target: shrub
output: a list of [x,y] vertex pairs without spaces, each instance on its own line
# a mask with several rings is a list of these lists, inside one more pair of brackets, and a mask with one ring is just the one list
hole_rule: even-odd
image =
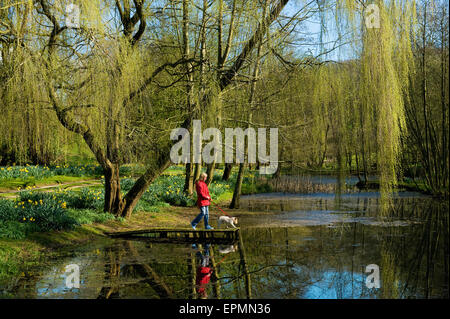
[[103,207],[104,201],[104,190],[91,190],[88,188],[83,188],[78,192],[65,192],[69,194],[67,198],[67,203],[68,207],[80,209],[98,209]]
[[111,214],[100,211],[96,211],[91,209],[69,209],[67,214],[72,218],[77,221],[78,224],[85,224],[100,223],[105,222],[109,220],[113,220],[116,218]]
[[29,233],[39,231],[61,230],[66,229],[71,229],[78,224],[74,219],[67,215],[64,203],[44,202],[43,200],[35,201],[27,200],[26,202],[16,198],[16,201],[4,200],[0,201],[0,219],[1,227],[0,236],[8,238],[23,238]]
[[31,232],[30,226],[24,223],[22,223],[15,221],[0,221],[0,237],[4,238],[15,239],[22,239],[26,237],[27,233]]
[[[136,210],[143,210],[147,211],[156,209],[150,207],[158,206],[164,203],[180,206],[187,206],[192,205],[195,203],[194,199],[188,196],[183,192],[184,180],[183,176],[161,176],[155,180],[155,181],[143,195],[135,209]],[[124,192],[128,191],[133,185],[135,181],[132,179],[121,179],[121,187]]]
[[[24,238],[29,232],[40,231],[63,230],[71,229],[75,226],[85,223],[100,222],[115,218],[107,213],[99,213],[94,210],[100,210],[103,205],[103,196],[102,191],[89,190],[88,188],[84,188],[77,192],[75,191],[58,190],[54,192],[43,192],[23,191],[19,192],[19,197],[13,201],[11,200],[0,200],[0,217],[1,227],[0,237],[13,238]],[[79,209],[78,213],[74,210],[68,211],[70,209]]]
[[[70,166],[66,164],[62,166],[57,165],[48,167],[49,166],[42,166],[36,165],[32,166],[28,165],[22,166],[18,166],[0,167],[0,180],[4,179],[24,179],[33,178],[37,180],[50,177],[60,175],[81,177],[79,176],[101,176],[103,173],[103,168],[98,165],[84,165]],[[127,171],[127,168],[124,168],[124,171]]]
[[20,201],[28,202],[30,201],[34,202],[38,202],[43,201],[58,204],[65,203],[66,208],[87,209],[97,209],[102,207],[104,199],[103,190],[91,190],[88,188],[83,188],[78,191],[70,191],[59,189],[53,192],[43,192],[23,191],[19,193]]
[[15,206],[13,201],[9,200],[0,200],[0,221],[10,221],[15,219],[16,215],[14,207]]

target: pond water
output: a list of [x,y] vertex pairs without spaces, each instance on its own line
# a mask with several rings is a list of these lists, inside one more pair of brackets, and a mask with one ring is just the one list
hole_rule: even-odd
[[[104,239],[61,251],[37,267],[31,267],[23,278],[12,278],[8,287],[0,287],[0,295],[19,298],[449,298],[449,226],[448,204],[416,193],[400,193],[394,200],[394,208],[381,219],[379,194],[367,192],[336,196],[328,194],[300,195],[271,194],[242,196],[242,206],[255,214],[240,217],[240,241],[223,245],[212,243],[157,243],[145,240]],[[66,282],[71,272],[65,272],[67,265],[78,265],[80,273],[80,287],[68,288]],[[369,267],[379,268],[379,288],[366,285],[376,281],[376,269]]]

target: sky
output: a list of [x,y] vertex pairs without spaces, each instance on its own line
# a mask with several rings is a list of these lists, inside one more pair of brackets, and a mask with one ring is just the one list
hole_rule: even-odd
[[[302,42],[297,49],[300,55],[309,52],[316,56],[320,54],[322,50],[325,52],[330,50],[337,45],[334,41],[339,37],[335,23],[335,12],[329,10],[324,17],[325,30],[322,35],[323,46],[319,46],[321,34],[321,25],[320,16],[317,12],[303,22],[297,30],[306,37],[310,38],[310,40]],[[348,59],[355,55],[350,45],[343,45],[338,49],[333,50],[329,53],[320,57],[324,60],[331,60],[340,61]],[[291,0],[286,6],[282,13],[288,16],[291,16],[306,4],[312,1],[296,0]],[[312,9],[318,9],[315,0],[312,5]]]

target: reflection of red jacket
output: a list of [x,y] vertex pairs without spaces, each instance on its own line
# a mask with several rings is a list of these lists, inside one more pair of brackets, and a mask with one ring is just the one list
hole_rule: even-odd
[[206,285],[209,283],[212,272],[211,268],[209,267],[198,267],[197,270],[196,285],[197,289],[197,293],[201,294],[205,294]]
[[207,184],[203,181],[199,180],[196,184],[197,198],[197,203],[198,207],[207,206],[211,205],[210,204],[210,200],[209,202],[210,196]]

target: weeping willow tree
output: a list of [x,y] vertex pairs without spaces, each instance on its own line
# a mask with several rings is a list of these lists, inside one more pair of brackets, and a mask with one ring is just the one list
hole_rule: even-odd
[[355,47],[360,56],[360,77],[359,90],[361,122],[362,130],[366,133],[363,138],[363,142],[366,146],[373,145],[376,156],[376,163],[379,176],[383,207],[388,208],[390,201],[390,195],[397,184],[397,176],[399,172],[399,158],[401,151],[401,140],[406,131],[403,95],[408,87],[408,77],[412,67],[411,34],[415,19],[415,1],[395,0],[387,1],[381,0],[370,2],[366,1],[358,2],[346,0],[338,2],[340,11],[348,18],[355,42]]
[[328,118],[328,113],[330,105],[331,91],[329,73],[329,68],[322,67],[317,70],[315,75],[311,107],[311,119],[312,123],[310,132],[311,150],[309,154],[310,158],[308,161],[310,166],[315,167],[322,167],[327,153],[327,141],[330,125]]
[[[358,172],[362,169],[366,183],[371,169],[375,168],[380,180],[380,188],[383,207],[388,209],[392,193],[396,187],[398,177],[401,173],[400,158],[402,151],[401,144],[407,132],[405,117],[404,97],[409,89],[409,77],[414,70],[412,50],[415,21],[415,1],[394,0],[364,1],[338,0],[335,10],[337,31],[340,43],[347,41],[343,34],[349,34],[352,52],[346,51],[343,57],[339,49],[339,63],[320,63],[320,68],[314,72],[312,97],[303,91],[298,92],[301,97],[310,99],[309,110],[304,112],[309,116],[305,119],[308,129],[306,133],[308,162],[320,167],[326,157],[333,158],[340,173],[356,164]],[[319,45],[323,46],[322,39]]]
[[[35,112],[40,123],[37,127],[50,123],[57,123],[67,131],[81,136],[105,172],[105,210],[120,216],[129,216],[139,197],[148,185],[169,163],[167,149],[170,143],[160,136],[177,123],[167,123],[158,101],[152,95],[154,106],[150,107],[142,105],[149,100],[149,96],[143,94],[157,76],[168,68],[175,68],[186,61],[174,54],[164,59],[154,51],[150,52],[142,45],[138,45],[143,36],[149,11],[141,0],[131,2],[77,1],[80,16],[68,17],[65,10],[70,2],[41,0],[33,2],[18,3],[7,1],[6,8],[10,22],[6,31],[9,36],[9,45],[16,45],[10,56],[14,68],[5,86],[6,106],[18,105],[9,114],[8,118],[16,117],[26,122],[24,115]],[[139,150],[139,155],[143,155],[149,167],[144,176],[139,179],[128,196],[122,197],[120,188],[119,167],[123,162],[121,153],[130,145],[130,138],[138,143],[146,137],[154,139],[157,143],[140,143],[143,149]],[[117,24],[108,21],[112,13],[118,14]],[[152,129],[146,122],[150,117],[156,127]],[[162,86],[168,82],[167,78],[159,77]],[[163,152],[150,149],[156,144]],[[176,96],[171,96],[171,103],[176,103]],[[59,129],[51,132],[54,136]]]
[[[43,127],[50,122],[58,124],[68,132],[80,135],[105,172],[105,203],[104,210],[119,216],[129,217],[142,195],[156,178],[171,164],[170,149],[174,142],[168,137],[172,128],[181,127],[189,129],[193,118],[190,113],[198,114],[197,109],[214,108],[218,103],[216,97],[231,84],[262,36],[268,32],[271,25],[289,0],[282,0],[273,2],[269,13],[263,22],[254,29],[248,38],[243,36],[227,44],[228,49],[233,55],[233,59],[227,59],[227,55],[221,55],[221,70],[214,85],[203,94],[193,108],[186,107],[184,94],[180,94],[178,83],[186,78],[186,65],[191,64],[193,73],[201,77],[208,73],[205,47],[198,46],[197,34],[192,33],[186,41],[178,41],[179,14],[178,3],[170,1],[152,2],[141,0],[103,1],[80,0],[75,2],[79,10],[67,10],[70,1],[46,0],[19,2],[4,0],[0,3],[1,11],[6,10],[8,19],[1,24],[2,46],[15,45],[11,59],[15,72],[10,72],[5,84],[6,108],[11,108],[17,99],[21,99],[21,107],[29,111],[31,106],[36,108],[37,118]],[[146,165],[145,171],[126,194],[122,195],[120,186],[119,169],[123,162],[123,151],[135,153],[135,158]],[[195,48],[195,52],[188,54],[180,43],[187,44]],[[11,112],[8,117],[23,117],[26,112]],[[152,23],[153,29],[146,28],[148,23]],[[159,10],[167,6],[169,10]],[[205,7],[210,5],[204,0]]]
[[[26,80],[39,72],[39,66],[34,63],[18,40],[26,34],[33,1],[28,1],[25,6],[15,9],[9,1],[1,1],[0,6],[0,111],[2,117],[0,124],[0,149],[1,153],[0,162],[4,165],[14,163],[22,164],[28,162],[48,164],[58,156],[58,150],[66,139],[66,132],[54,123],[46,123],[41,121],[41,117],[46,118],[54,116],[48,109],[42,109],[37,106],[46,99],[38,82]],[[15,88],[20,90],[18,95]]]
[[[54,120],[47,123],[41,121],[41,117],[56,119],[53,112],[47,109],[43,109],[39,105],[45,98],[38,82],[28,81],[29,78],[39,72],[36,65],[29,59],[21,47],[14,44],[3,47],[1,66],[2,80],[3,84],[0,93],[0,110],[2,117],[0,124],[0,129],[2,133],[0,137],[0,145],[2,156],[0,162],[5,165],[12,162],[22,164],[28,162],[48,164],[55,159],[58,154],[58,150],[66,140],[66,132],[56,125]],[[20,87],[20,93],[15,90]]]

